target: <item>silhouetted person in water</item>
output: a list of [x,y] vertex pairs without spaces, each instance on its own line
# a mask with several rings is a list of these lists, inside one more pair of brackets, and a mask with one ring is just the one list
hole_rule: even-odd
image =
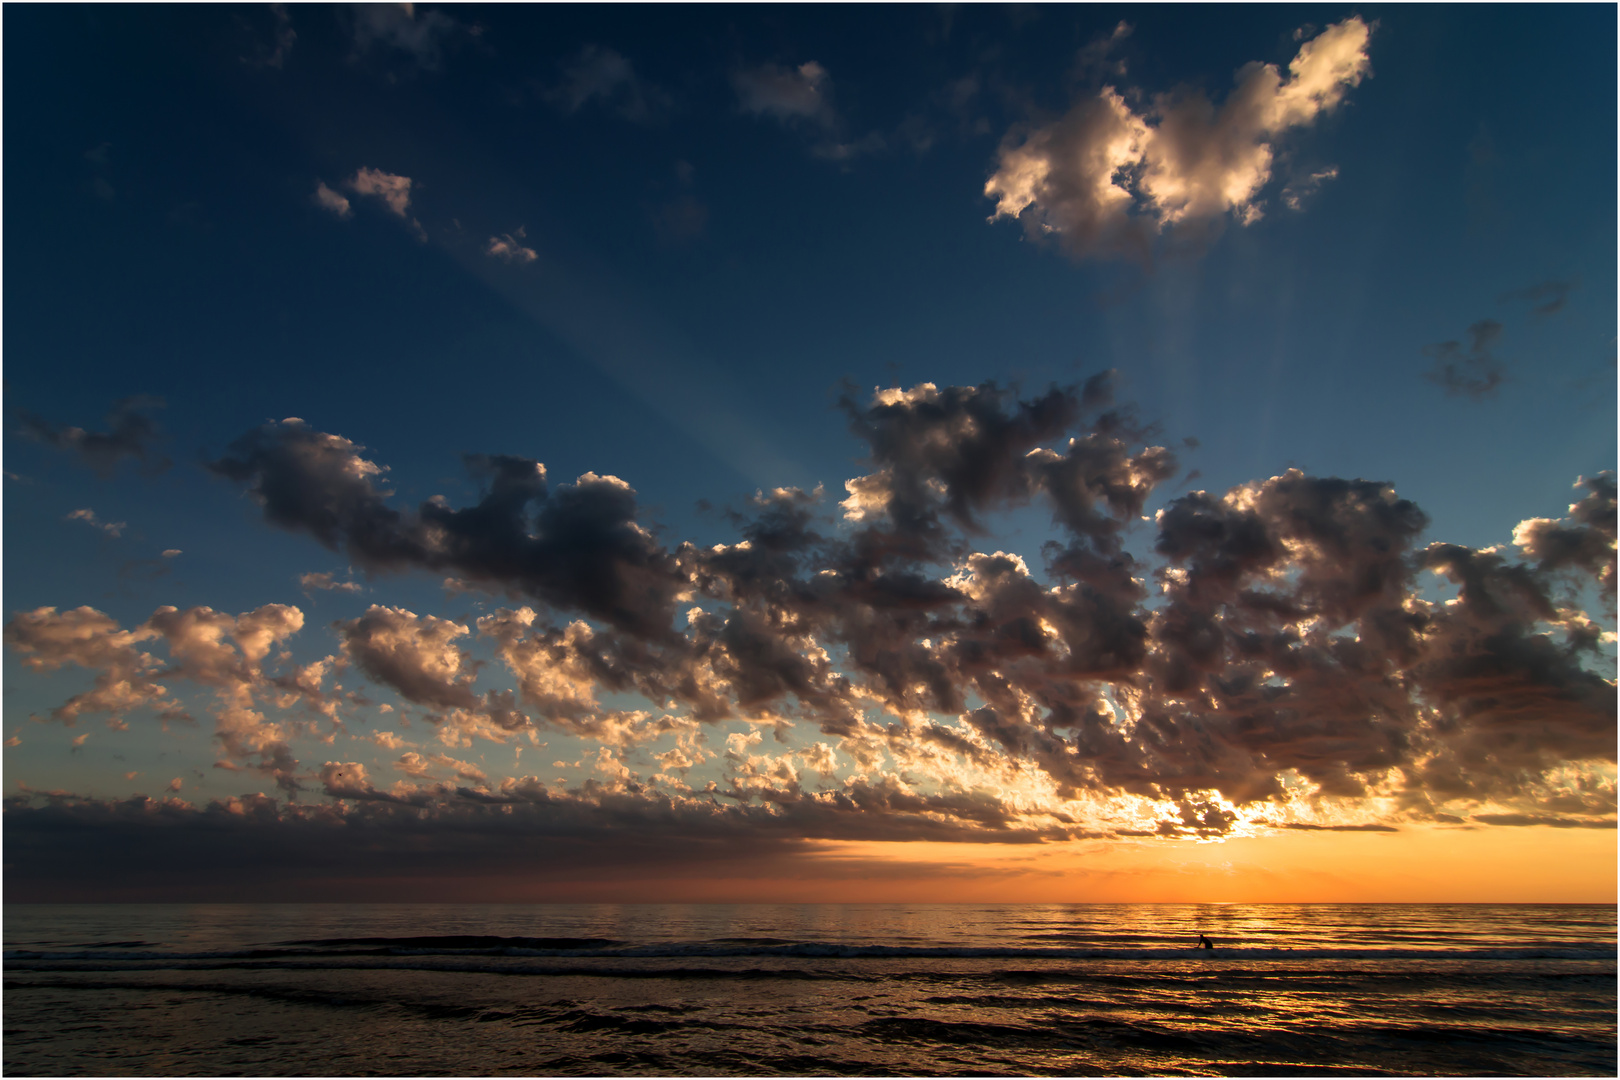
[[1207,950],[1212,950],[1214,947],[1211,941],[1201,933],[1199,936],[1199,946],[1197,947]]

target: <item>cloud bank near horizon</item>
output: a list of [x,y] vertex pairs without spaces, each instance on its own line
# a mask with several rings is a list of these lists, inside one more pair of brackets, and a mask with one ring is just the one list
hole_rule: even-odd
[[[1114,398],[1109,374],[1026,398],[996,385],[890,388],[839,402],[868,459],[836,505],[819,490],[764,490],[731,516],[735,542],[665,544],[625,480],[594,473],[554,484],[541,462],[512,456],[467,455],[484,493],[475,504],[396,506],[382,466],[351,440],[291,419],[247,431],[208,469],[256,500],[267,523],[311,538],[371,576],[427,573],[488,599],[483,616],[459,620],[381,603],[331,625],[327,655],[299,663],[288,644],[312,633],[299,606],[272,602],[239,614],[165,605],[131,628],[90,607],[15,613],[3,638],[30,671],[83,668],[92,684],[35,720],[69,726],[98,715],[113,729],[210,717],[220,768],[279,788],[208,803],[28,791],[7,801],[7,840],[39,853],[52,831],[157,829],[165,836],[336,836],[335,824],[404,845],[414,833],[546,836],[756,837],[781,849],[816,840],[927,840],[1011,844],[1086,838],[1216,839],[1277,829],[1368,830],[1420,825],[1614,827],[1615,696],[1608,645],[1616,590],[1615,475],[1584,477],[1566,517],[1521,521],[1509,550],[1423,540],[1427,516],[1388,483],[1287,472],[1217,493],[1194,491],[1172,499],[1153,518],[1151,560],[1128,550],[1151,494],[1178,471],[1175,455]],[[999,516],[1029,505],[1049,511],[1055,529],[1037,563],[986,542]],[[570,785],[517,766],[555,740],[592,777]],[[511,747],[513,766],[496,769],[453,756],[476,746]]]

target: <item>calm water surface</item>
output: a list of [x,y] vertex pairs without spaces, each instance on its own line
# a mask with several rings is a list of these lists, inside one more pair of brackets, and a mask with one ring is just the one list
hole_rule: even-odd
[[[5,905],[4,1069],[7,1075],[815,1075],[1424,1074],[1457,1075],[1616,1075],[1616,918],[1613,906],[1193,905]],[[1191,949],[1201,931],[1219,948]]]

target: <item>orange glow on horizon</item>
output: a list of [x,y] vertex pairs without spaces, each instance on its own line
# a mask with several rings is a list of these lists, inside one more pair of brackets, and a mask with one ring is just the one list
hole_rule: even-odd
[[649,873],[633,864],[587,873],[459,879],[401,879],[310,882],[315,889],[353,889],[356,898],[429,899],[448,902],[767,903],[1616,903],[1616,834],[1613,830],[1530,828],[1478,829],[1430,828],[1393,833],[1286,833],[1214,843],[1093,841],[1068,844],[1003,846],[962,844],[850,842],[817,844],[809,850],[741,864],[729,861],[689,863],[674,871]]

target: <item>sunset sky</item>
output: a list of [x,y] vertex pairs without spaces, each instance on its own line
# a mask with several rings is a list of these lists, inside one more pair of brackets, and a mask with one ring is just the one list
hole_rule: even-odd
[[6,899],[880,900],[1063,901],[1615,900],[1616,14],[1614,7],[266,7],[7,6],[4,15],[4,819]]

